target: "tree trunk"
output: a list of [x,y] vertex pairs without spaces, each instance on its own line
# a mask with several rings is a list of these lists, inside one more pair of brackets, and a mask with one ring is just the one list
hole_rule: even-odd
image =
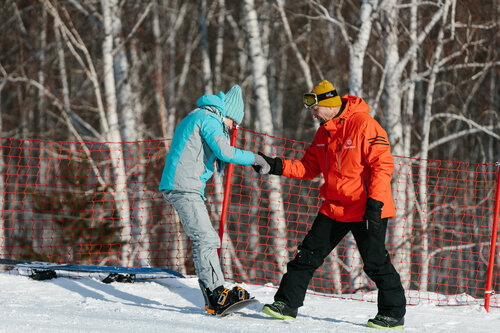
[[[412,247],[411,242],[413,230],[415,193],[412,180],[410,160],[405,159],[395,158],[395,169],[393,176],[397,181],[393,182],[393,192],[395,201],[396,215],[393,225],[388,228],[388,235],[391,235],[388,243],[393,244],[393,256],[392,261],[401,276],[401,280],[405,283],[404,288],[407,289],[411,280],[410,273]],[[415,82],[418,68],[417,55],[417,51],[411,56],[410,75],[410,80],[406,96],[405,111],[403,116],[404,136],[403,157],[411,156],[411,144],[413,111],[415,99]],[[418,21],[417,23],[418,11],[417,0],[412,0],[412,6],[410,9],[410,44],[416,44],[417,38]],[[398,184],[408,184],[406,189],[402,188],[398,188]]]
[[373,11],[378,5],[379,0],[363,0],[361,5],[359,17],[359,22],[361,22],[358,33],[356,37],[356,41],[349,47],[349,94],[357,96],[363,97],[363,68],[366,51],[371,34],[373,18]]
[[[268,91],[268,83],[266,75],[267,62],[264,56],[258,21],[253,0],[245,0],[243,7],[244,20],[248,35],[249,53],[249,57],[256,100],[255,106],[257,111],[256,127],[258,131],[273,135],[274,131]],[[285,210],[283,204],[284,200],[281,199],[281,184],[278,177],[271,176],[270,181],[270,196],[269,201],[270,205],[269,222],[269,229],[277,231],[274,236],[275,256],[277,266],[280,271],[279,275],[283,274],[285,266],[285,260],[287,260],[286,237],[287,224],[284,214]],[[272,145],[268,145],[265,150],[268,155],[271,151]]]
[[117,0],[101,0],[103,15],[103,25],[105,34],[102,47],[103,57],[103,67],[105,98],[107,106],[107,118],[109,126],[109,130],[106,136],[107,140],[111,142],[109,145],[112,164],[115,172],[115,185],[114,196],[116,208],[119,214],[121,230],[121,240],[123,244],[120,255],[121,265],[125,266],[129,264],[129,257],[131,254],[131,235],[130,206],[127,189],[127,177],[125,171],[124,157],[121,142],[123,142],[119,128],[115,79],[115,73],[113,67],[114,63],[113,54],[113,25],[111,12],[112,8],[117,6]]
[[201,38],[201,42],[202,74],[203,86],[205,94],[213,94],[212,76],[209,47],[208,37],[207,30],[207,23],[206,0],[199,0],[199,18],[198,16],[199,24],[199,31]]
[[167,138],[167,110],[165,104],[163,93],[163,54],[161,46],[161,37],[159,17],[159,11],[158,0],[153,0],[152,21],[152,30],[154,38],[154,47],[155,67],[155,71],[154,75],[156,83],[156,91],[155,95],[158,108],[158,113],[160,117],[161,129],[164,138]]
[[[135,265],[149,262],[149,246],[147,225],[144,220],[143,215],[144,201],[142,197],[143,193],[141,189],[143,183],[142,179],[146,169],[142,163],[141,149],[140,144],[134,141],[143,140],[143,133],[137,117],[142,117],[143,111],[142,106],[140,102],[141,98],[137,92],[140,87],[140,74],[137,72],[138,62],[134,68],[129,65],[129,61],[122,45],[122,27],[119,10],[119,6],[113,6],[110,11],[113,28],[112,32],[114,43],[116,47],[113,51],[115,55],[113,58],[114,64],[114,70],[117,89],[117,99],[120,123],[121,137],[124,143],[122,144],[126,170],[135,170],[134,175],[127,175],[127,190],[134,199],[131,214],[131,250],[132,255],[130,259],[134,261],[129,263]],[[131,41],[130,53],[135,55],[136,53]]]
[[[285,0],[277,0],[278,8],[285,34],[292,50],[296,57],[300,68],[303,75],[306,86],[304,87],[304,91],[311,91],[313,87],[312,75],[309,66],[304,58],[301,53],[293,37],[291,30],[284,8],[284,4]],[[298,128],[297,137],[301,138],[303,137],[305,120],[309,113],[310,112],[299,112]],[[275,124],[282,124],[281,119],[275,119]],[[279,58],[286,59],[285,54]],[[314,124],[318,125],[315,121]]]
[[422,133],[423,137],[421,143],[421,155],[422,161],[420,165],[418,187],[419,185],[420,216],[422,227],[423,242],[422,247],[422,252],[421,256],[423,259],[420,272],[420,291],[427,291],[429,282],[430,264],[432,259],[431,254],[432,243],[428,240],[431,236],[432,230],[428,225],[427,184],[427,174],[429,142],[431,124],[432,108],[435,84],[439,70],[439,63],[443,49],[445,24],[447,17],[448,9],[450,2],[445,3],[445,10],[442,17],[442,25],[438,33],[437,44],[433,57],[431,65],[431,74],[429,78],[428,86],[425,101],[425,110]]
[[[4,177],[5,173],[5,163],[4,158],[3,145],[1,141],[0,142],[0,211],[5,212],[7,211],[5,203],[5,198],[6,194],[5,187],[6,186]],[[6,258],[7,241],[7,236],[6,231],[7,227],[6,223],[4,219],[4,214],[0,214],[0,258]],[[3,138],[3,113],[2,92],[5,85],[8,81],[6,76],[0,82],[0,140],[4,139]]]
[[397,32],[398,17],[397,0],[386,0],[381,13],[383,34],[383,43],[385,55],[385,63],[384,67],[385,75],[385,116],[386,126],[384,126],[388,134],[391,145],[392,153],[396,155],[403,155],[403,146],[404,148],[401,112],[401,73],[398,69],[398,64],[400,60],[398,48],[398,30]]
[[222,90],[222,75],[223,73],[222,64],[224,52],[224,30],[225,14],[226,16],[225,9],[225,0],[219,0],[219,12],[217,24],[217,35],[216,46],[214,70],[214,86],[216,90]]

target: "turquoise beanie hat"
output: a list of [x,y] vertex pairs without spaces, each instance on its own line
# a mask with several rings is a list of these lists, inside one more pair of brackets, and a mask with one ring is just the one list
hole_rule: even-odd
[[224,100],[225,101],[226,117],[227,117],[233,120],[238,124],[242,122],[244,114],[244,105],[242,97],[242,93],[241,89],[239,85],[234,85],[226,94]]

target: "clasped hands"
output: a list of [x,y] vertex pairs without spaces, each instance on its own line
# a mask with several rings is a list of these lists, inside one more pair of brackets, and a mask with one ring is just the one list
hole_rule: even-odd
[[266,174],[281,175],[283,171],[283,164],[282,159],[277,157],[273,158],[267,156],[260,152],[254,155],[255,160],[252,166],[255,171],[261,174]]

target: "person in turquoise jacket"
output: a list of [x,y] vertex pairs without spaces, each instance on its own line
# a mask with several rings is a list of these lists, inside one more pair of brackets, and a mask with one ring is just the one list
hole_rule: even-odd
[[217,166],[221,173],[227,163],[231,163],[248,166],[261,166],[260,173],[265,173],[270,167],[262,157],[252,152],[235,148],[230,145],[229,133],[235,123],[240,124],[244,115],[244,106],[241,89],[237,84],[226,93],[220,92],[216,95],[202,95],[197,102],[197,108],[187,115],[176,128],[166,160],[159,188],[167,202],[171,204],[177,212],[180,220],[186,233],[192,242],[193,259],[200,286],[205,300],[205,309],[211,314],[218,314],[234,303],[250,297],[248,292],[237,285],[230,290],[224,287],[224,279],[217,252],[220,247],[220,239],[211,222],[204,200],[204,194],[206,183],[212,176]]

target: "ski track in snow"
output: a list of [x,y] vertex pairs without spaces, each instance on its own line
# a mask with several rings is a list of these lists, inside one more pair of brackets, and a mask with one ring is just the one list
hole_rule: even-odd
[[[276,289],[272,287],[242,284],[259,302],[225,318],[218,318],[207,314],[203,309],[203,300],[196,277],[191,276],[184,279],[166,278],[145,282],[105,284],[94,278],[60,278],[44,281],[34,281],[25,276],[4,273],[0,273],[0,316],[1,320],[0,331],[7,332],[218,332],[277,332],[378,332],[365,326],[366,321],[376,315],[376,303],[339,299],[308,294],[296,320],[292,321],[283,321],[271,318],[261,312],[263,304],[272,302]],[[429,303],[413,306],[408,305],[404,332],[498,332],[500,325],[500,308],[491,308],[488,314],[481,305],[463,306],[436,306]]]

